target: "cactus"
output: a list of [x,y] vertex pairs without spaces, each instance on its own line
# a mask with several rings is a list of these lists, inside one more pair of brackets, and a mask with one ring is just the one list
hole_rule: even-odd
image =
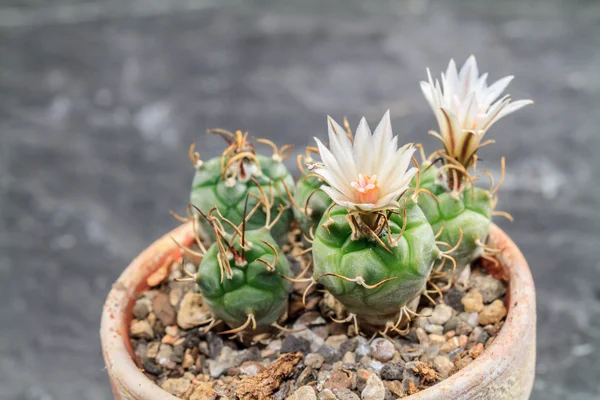
[[313,277],[345,306],[348,312],[358,316],[359,321],[375,326],[385,324],[389,321],[397,319],[401,307],[405,306],[424,291],[434,261],[442,255],[436,245],[433,232],[421,210],[412,200],[408,199],[406,206],[406,217],[398,213],[391,214],[388,221],[390,229],[379,235],[378,240],[373,240],[367,237],[352,239],[353,229],[347,217],[349,213],[344,208],[337,206],[330,211],[332,222],[326,227],[321,225],[317,229],[313,243],[314,271]]
[[415,148],[409,145],[397,149],[397,137],[392,138],[390,118],[387,111],[373,135],[363,117],[353,142],[335,121],[329,118],[329,138],[331,151],[316,139],[323,163],[314,163],[309,167],[327,182],[321,189],[335,202],[324,214],[314,237],[312,251],[314,263],[313,282],[322,283],[329,292],[346,307],[349,313],[348,318],[354,320],[357,330],[359,323],[387,331],[397,329],[403,315],[410,312],[406,306],[423,292],[435,260],[448,256],[437,248],[432,228],[408,191],[408,185],[416,169],[407,170]]
[[[258,155],[245,134],[216,130],[230,145],[221,156],[203,163],[192,146],[189,154],[197,169],[192,186],[191,199],[195,213],[188,212],[188,220],[202,224],[203,230],[214,243],[206,250],[194,225],[199,251],[184,249],[188,254],[202,258],[197,275],[184,271],[198,286],[213,317],[206,321],[212,327],[217,320],[223,320],[231,329],[223,333],[264,332],[274,327],[285,331],[278,323],[285,319],[291,282],[308,283],[303,299],[313,286],[320,284],[344,307],[341,319],[337,302],[335,310],[339,322],[353,321],[355,332],[406,333],[401,325],[413,316],[421,294],[435,303],[429,296],[428,283],[440,295],[443,291],[431,279],[457,273],[479,256],[495,261],[491,256],[496,251],[485,244],[492,215],[509,215],[495,210],[498,189],[504,177],[504,157],[501,163],[502,177],[497,185],[488,170],[477,171],[477,150],[493,141],[481,142],[489,127],[500,118],[530,103],[528,99],[511,103],[507,96],[497,100],[512,78],[508,77],[488,86],[479,74],[475,60],[471,56],[458,73],[452,60],[440,84],[429,79],[421,87],[436,116],[440,132],[429,132],[443,141],[443,148],[426,157],[422,147],[410,144],[398,147],[398,137],[393,136],[388,110],[373,133],[363,117],[354,136],[345,120],[345,128],[328,118],[329,149],[316,137],[317,147],[310,147],[297,159],[302,176],[295,185],[282,160],[290,154],[291,146],[277,147],[270,141],[257,139],[273,148],[273,157]],[[303,267],[303,272],[292,278],[289,264],[279,245],[287,238],[294,216],[304,235],[304,240],[293,230],[293,241],[282,248]],[[492,187],[488,190],[474,186],[479,173],[489,176]],[[417,147],[421,148],[422,163],[420,168],[413,155]],[[301,278],[313,265],[311,278]],[[454,279],[448,279],[446,289],[453,285]],[[312,155],[319,155],[321,162],[314,161]]]
[[[183,280],[196,282],[206,304],[213,317],[205,322],[214,325],[218,321],[224,321],[231,329],[222,333],[230,333],[241,334],[247,332],[259,333],[273,327],[282,329],[277,323],[280,319],[284,319],[287,311],[288,299],[291,284],[287,281],[291,275],[289,262],[272,236],[270,231],[274,223],[267,220],[267,224],[257,229],[246,230],[246,223],[250,218],[245,217],[241,227],[235,227],[231,221],[214,216],[212,212],[207,215],[197,208],[195,209],[211,226],[217,239],[207,250],[197,235],[195,240],[201,252],[188,249],[184,250],[202,258],[197,273],[192,274],[183,269],[188,277]],[[223,222],[233,228],[234,233],[230,234],[224,231]],[[244,217],[248,206],[247,200],[244,204]]]
[[[500,118],[532,103],[530,100],[521,100],[511,103],[507,96],[497,99],[512,79],[512,76],[506,77],[489,86],[486,83],[487,74],[479,76],[476,60],[471,55],[459,73],[453,60],[449,64],[446,73],[442,75],[442,84],[433,80],[428,69],[428,82],[421,82],[421,88],[437,119],[440,132],[429,132],[442,141],[443,149],[436,151],[427,160],[423,154],[424,163],[421,168],[422,174],[414,179],[411,186],[420,192],[418,203],[424,212],[441,242],[450,247],[458,247],[453,255],[456,261],[456,273],[460,273],[463,268],[479,257],[489,258],[493,249],[488,248],[485,244],[492,215],[502,215],[510,217],[505,213],[493,211],[497,202],[497,191],[504,177],[504,159],[502,159],[502,178],[499,184],[494,187],[493,179],[489,171],[481,171],[492,179],[490,191],[475,187],[476,176],[471,176],[469,171],[477,166],[477,151],[494,141],[481,142],[487,130]],[[439,160],[443,166],[436,168],[432,162],[433,158]],[[431,194],[438,198],[434,201]]]
[[215,318],[222,320],[232,327],[243,326],[250,318],[254,319],[254,329],[270,326],[277,322],[287,310],[289,289],[291,284],[280,276],[291,276],[290,268],[287,260],[272,237],[268,229],[264,227],[246,232],[245,238],[248,248],[242,256],[241,245],[236,243],[230,247],[236,250],[239,260],[234,257],[229,260],[217,243],[213,244],[208,250],[199,268],[197,282],[200,290],[204,297],[205,302]]
[[[492,215],[492,204],[495,194],[490,191],[475,187],[471,183],[456,195],[447,189],[440,181],[441,171],[429,162],[425,161],[420,167],[423,172],[418,185],[415,178],[410,186],[428,190],[419,194],[418,203],[433,229],[439,242],[444,243],[451,248],[461,241],[458,247],[451,255],[456,262],[456,273],[460,273],[465,266],[484,253],[485,244]],[[429,196],[431,192],[435,197]]]
[[[288,228],[293,218],[289,199],[293,196],[294,184],[293,179],[282,161],[288,156],[292,146],[285,146],[279,149],[270,141],[257,138],[258,142],[267,144],[275,149],[272,157],[267,157],[256,153],[254,147],[247,139],[247,135],[238,130],[235,134],[220,130],[212,130],[208,131],[219,134],[230,144],[221,156],[202,162],[192,146],[190,150],[190,158],[197,169],[192,184],[190,202],[205,213],[216,206],[224,218],[238,226],[242,221],[244,199],[249,195],[249,206],[251,210],[258,203],[261,196],[260,185],[272,199],[269,214],[276,214],[282,207],[284,210],[271,232],[280,245],[285,241]],[[247,229],[252,230],[264,226],[268,211],[262,208],[257,210],[247,222]],[[200,223],[202,230],[211,240],[215,240],[214,231],[206,220],[202,219]],[[226,232],[232,233],[231,226],[225,225]]]
[[302,174],[296,185],[294,198],[295,206],[293,209],[294,215],[302,232],[309,237],[313,235],[316,228],[323,215],[332,202],[328,195],[320,189],[323,184],[323,179],[319,176],[315,174],[306,173],[304,165],[314,163],[310,153],[318,153],[318,149],[311,147],[307,147],[305,155],[297,155],[298,166]]

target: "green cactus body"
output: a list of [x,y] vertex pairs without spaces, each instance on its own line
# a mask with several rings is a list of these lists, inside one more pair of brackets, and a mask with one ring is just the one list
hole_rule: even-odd
[[[433,231],[426,218],[418,206],[409,200],[407,204],[407,223],[405,231],[395,246],[391,246],[387,231],[380,238],[391,251],[391,253],[376,241],[362,238],[353,241],[351,227],[346,218],[347,211],[339,206],[334,207],[331,212],[333,223],[326,228],[322,226],[325,216],[316,231],[313,247],[314,270],[313,277],[325,286],[329,292],[343,304],[350,313],[356,314],[359,320],[375,326],[380,326],[397,317],[401,307],[406,305],[422,293],[435,260],[441,255],[435,243]],[[395,240],[403,227],[403,215],[391,214],[389,221],[392,236]],[[370,289],[356,283],[347,281],[334,276],[320,276],[327,273],[334,273],[351,279],[362,277],[367,285],[371,286],[390,278],[395,278],[375,288]]]
[[[438,169],[430,164],[423,164],[421,168],[421,178],[420,187],[430,190],[438,198],[439,204],[430,196],[424,193],[419,194],[418,203],[436,233],[443,229],[437,240],[447,243],[453,247],[459,242],[461,229],[463,234],[463,238],[458,248],[450,255],[455,259],[457,266],[456,274],[460,273],[465,267],[482,254],[483,250],[476,242],[485,243],[487,237],[492,214],[491,195],[488,191],[476,187],[473,194],[472,185],[467,186],[457,197],[438,181]],[[450,262],[446,262],[446,270],[452,267]],[[412,188],[416,181],[413,180]]]
[[[197,168],[192,184],[191,195],[191,203],[207,214],[211,208],[216,206],[223,216],[236,225],[242,224],[246,196],[250,193],[262,199],[261,191],[251,179],[244,182],[235,179],[230,186],[222,177],[221,166],[221,158],[217,157],[206,162]],[[293,179],[284,164],[269,157],[257,155],[260,164],[261,174],[254,177],[269,197],[273,194],[274,200],[270,211],[272,220],[277,216],[280,204],[286,208],[281,217],[271,229],[272,234],[279,244],[284,243],[287,237],[287,230],[293,218],[293,214],[289,207],[289,203],[283,181],[292,192],[294,185]],[[266,214],[263,207],[259,207],[246,224],[246,230],[252,230],[265,226]],[[214,241],[214,231],[205,220],[201,218],[201,226],[204,232],[210,239]],[[248,213],[258,202],[257,197],[249,196],[248,201]],[[230,234],[233,230],[228,224],[224,224],[225,230]]]
[[[291,277],[291,270],[287,259],[281,251],[271,235],[268,229],[264,227],[256,230],[250,230],[245,233],[245,238],[251,248],[245,251],[246,265],[240,266],[232,259],[229,264],[232,271],[232,278],[224,276],[221,282],[221,272],[218,260],[219,248],[216,243],[209,248],[198,269],[197,282],[205,302],[215,318],[225,321],[230,327],[238,327],[246,322],[249,315],[253,313],[258,328],[269,326],[277,321],[287,310],[290,283],[278,274]],[[273,263],[276,257],[272,249],[263,242],[264,241],[272,245],[279,254],[275,270],[271,271],[259,258],[269,263]],[[238,240],[234,248],[241,252]]]
[[294,199],[298,208],[294,208],[294,215],[302,232],[308,236],[312,228],[313,234],[318,226],[317,225],[321,219],[327,208],[331,205],[332,201],[326,193],[319,189],[323,184],[322,180],[314,176],[305,176],[297,181]]

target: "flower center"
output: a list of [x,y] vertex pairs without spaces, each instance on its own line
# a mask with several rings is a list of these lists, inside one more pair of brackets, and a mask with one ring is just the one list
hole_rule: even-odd
[[357,200],[362,204],[371,203],[375,203],[379,199],[380,189],[379,185],[376,174],[371,177],[366,175],[360,174],[359,175],[358,181],[351,182],[351,186],[355,189],[356,193]]

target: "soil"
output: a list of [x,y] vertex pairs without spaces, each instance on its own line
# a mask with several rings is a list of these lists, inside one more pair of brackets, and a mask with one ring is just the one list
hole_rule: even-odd
[[[239,399],[271,399],[388,400],[406,397],[438,383],[466,366],[485,351],[502,327],[507,311],[503,303],[507,286],[490,262],[477,262],[469,268],[450,286],[443,279],[433,282],[444,293],[430,293],[431,300],[422,295],[415,317],[404,335],[364,337],[356,334],[351,323],[336,323],[331,318],[343,318],[343,311],[337,302],[317,286],[306,296],[306,308],[302,303],[302,295],[307,284],[295,283],[284,327],[297,332],[276,332],[242,340],[218,334],[228,328],[223,324],[212,327],[207,333],[202,323],[211,316],[202,303],[202,296],[195,292],[195,284],[174,281],[182,275],[180,262],[169,263],[148,278],[149,289],[139,295],[133,310],[130,335],[137,363],[142,371],[159,386],[179,398],[192,400]],[[300,262],[289,256],[296,272],[301,271]],[[197,267],[189,261],[185,268],[193,272]]]

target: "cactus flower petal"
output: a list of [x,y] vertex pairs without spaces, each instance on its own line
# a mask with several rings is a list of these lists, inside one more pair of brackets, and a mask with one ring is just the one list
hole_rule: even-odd
[[458,72],[454,60],[450,61],[446,72],[441,74],[441,83],[437,80],[433,80],[429,69],[427,69],[428,81],[421,81],[421,88],[437,119],[441,138],[448,156],[453,158],[467,168],[472,162],[474,153],[478,148],[485,133],[494,123],[503,117],[533,102],[529,100],[521,100],[512,102],[508,95],[500,97],[514,76],[508,76],[501,79],[488,86],[487,81],[487,73],[480,76],[475,57],[470,56]]
[[410,181],[416,172],[416,168],[408,168],[415,149],[411,144],[398,148],[398,137],[393,136],[389,111],[387,111],[373,134],[364,118],[359,123],[354,141],[349,137],[341,126],[330,117],[328,117],[330,150],[319,139],[315,138],[323,162],[310,165],[311,169],[325,180],[326,184],[322,188],[334,202],[351,211],[373,212],[398,207],[397,199],[407,190]]

